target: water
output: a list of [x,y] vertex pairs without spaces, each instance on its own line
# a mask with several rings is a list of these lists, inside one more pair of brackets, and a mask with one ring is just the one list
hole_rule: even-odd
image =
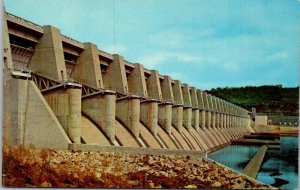
[[[257,177],[257,181],[258,180],[264,183],[279,187],[283,189],[297,189],[298,185],[298,137],[280,137],[281,145],[280,149],[268,149],[262,165]],[[207,157],[229,167],[237,171],[242,172],[243,169],[255,154],[259,147],[259,146],[230,145],[222,149],[212,153]],[[277,180],[277,183],[274,181]]]

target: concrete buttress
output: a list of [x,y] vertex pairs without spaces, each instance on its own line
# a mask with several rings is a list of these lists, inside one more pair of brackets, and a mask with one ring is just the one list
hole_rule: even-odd
[[128,93],[128,86],[125,69],[124,60],[122,56],[114,54],[112,63],[109,64],[106,75],[104,77],[104,84],[105,88],[111,89],[122,93]]
[[73,70],[71,77],[76,80],[78,81],[82,81],[83,83],[87,84],[96,88],[103,88],[102,74],[101,73],[99,57],[97,46],[93,44],[89,43],[84,43],[84,49],[78,58],[76,65]]
[[52,26],[43,26],[44,34],[40,39],[38,43],[35,48],[35,51],[29,62],[28,66],[31,71],[37,73],[55,80],[62,81],[67,80],[67,76],[64,56],[61,37],[60,30]]

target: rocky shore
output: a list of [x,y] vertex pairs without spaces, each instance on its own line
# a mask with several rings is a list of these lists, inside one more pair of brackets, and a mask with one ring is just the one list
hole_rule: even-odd
[[28,148],[20,147],[11,147],[3,146],[3,167],[2,182],[4,186],[9,187],[73,187],[106,188],[200,188],[243,189],[247,188],[254,189],[271,189],[272,187],[258,183],[257,182],[208,160],[186,156],[172,156],[136,155],[128,154],[78,151],[74,152],[60,150]]

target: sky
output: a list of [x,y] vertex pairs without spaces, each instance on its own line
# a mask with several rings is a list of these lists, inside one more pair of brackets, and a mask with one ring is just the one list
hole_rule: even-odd
[[201,0],[57,0],[5,0],[4,3],[6,11],[41,25],[51,25],[60,29],[61,33],[82,42],[91,42],[97,45],[98,49],[121,55],[130,62],[143,64],[145,68],[158,70],[161,75],[169,75],[172,79],[177,80],[203,90],[219,87],[228,87],[274,85],[281,84],[286,87],[294,87],[299,85],[299,66],[300,2],[296,0],[213,0],[206,1]]

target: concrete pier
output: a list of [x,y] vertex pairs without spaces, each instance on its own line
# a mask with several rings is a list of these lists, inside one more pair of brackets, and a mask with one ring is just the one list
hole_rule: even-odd
[[244,169],[242,173],[246,175],[255,179],[257,177],[258,171],[259,171],[263,160],[265,155],[268,148],[269,147],[265,146],[266,145],[262,146],[251,160]]

